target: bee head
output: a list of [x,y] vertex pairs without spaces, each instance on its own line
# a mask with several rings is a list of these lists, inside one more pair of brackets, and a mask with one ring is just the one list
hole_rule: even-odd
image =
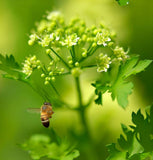
[[44,102],[44,105],[48,105],[51,106],[51,103],[47,102]]

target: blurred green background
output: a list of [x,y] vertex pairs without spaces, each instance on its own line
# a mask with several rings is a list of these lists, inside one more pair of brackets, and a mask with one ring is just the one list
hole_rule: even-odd
[[[69,19],[73,16],[78,15],[85,19],[89,25],[97,23],[102,20],[117,32],[117,43],[126,49],[129,47],[131,53],[139,54],[142,59],[153,59],[153,9],[152,11],[153,1],[134,1],[130,3],[130,5],[123,7],[119,6],[115,0],[79,0],[75,1],[69,0],[25,0],[0,0],[0,53],[5,54],[12,54],[16,57],[17,61],[22,62],[27,55],[32,54],[38,55],[41,52],[38,47],[30,47],[27,43],[29,34],[31,30],[35,26],[35,22],[40,20],[46,11],[59,10]],[[48,132],[40,123],[39,115],[29,114],[26,110],[30,107],[40,107],[43,101],[33,90],[22,83],[6,79],[0,78],[0,111],[1,115],[0,128],[0,159],[7,160],[26,160],[30,159],[29,155],[20,148],[18,144],[22,143],[34,133],[46,133]],[[151,65],[146,72],[140,73],[134,80],[135,88],[133,93],[129,98],[129,107],[125,110],[121,109],[116,102],[112,102],[109,95],[104,95],[104,107],[93,105],[88,109],[87,118],[93,139],[97,142],[101,143],[101,152],[103,152],[105,157],[107,153],[105,146],[107,144],[115,141],[121,131],[120,127],[120,123],[130,124],[130,116],[131,112],[151,104],[153,99],[153,87],[152,83],[153,75],[153,65]],[[80,121],[77,113],[70,111],[62,110],[58,110],[51,120],[52,126],[59,134],[66,135],[68,128],[73,128],[79,131],[80,125]],[[84,88],[83,93],[85,98],[88,91],[88,86],[86,74],[82,76]],[[71,90],[68,85],[68,91],[63,91],[63,95],[69,99]],[[75,93],[70,99],[75,100]],[[89,87],[91,92],[93,91],[93,87]]]

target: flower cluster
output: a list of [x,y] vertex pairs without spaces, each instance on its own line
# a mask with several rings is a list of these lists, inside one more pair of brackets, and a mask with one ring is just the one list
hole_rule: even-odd
[[[50,80],[54,81],[56,75],[60,75],[64,70],[64,68],[60,69],[58,67],[53,65],[57,58],[65,65],[65,69],[75,77],[78,77],[82,72],[83,67],[82,62],[90,56],[94,55],[96,52],[101,51],[102,48],[110,48],[111,52],[113,49],[113,55],[105,54],[100,53],[96,60],[96,64],[92,66],[97,66],[97,72],[107,72],[110,65],[114,59],[121,61],[125,60],[128,56],[127,57],[127,52],[124,51],[122,47],[115,46],[114,40],[115,34],[114,32],[109,30],[102,22],[98,25],[92,25],[91,27],[87,27],[85,21],[79,18],[74,18],[68,23],[66,23],[63,15],[59,12],[54,11],[49,13],[46,18],[37,23],[37,27],[33,34],[30,35],[29,45],[34,45],[32,44],[37,43],[46,49],[46,52],[51,61],[46,73],[46,71],[41,74],[41,77],[45,77],[45,84],[49,84]],[[29,73],[24,69],[26,73],[31,74],[29,69]],[[67,59],[64,57],[67,56]],[[94,58],[95,60],[95,55]]]
[[116,46],[113,51],[115,56],[117,60],[122,61],[127,59],[128,57],[127,53],[129,52],[125,52],[123,48],[123,47]]
[[28,78],[30,75],[31,75],[33,70],[37,68],[39,69],[40,67],[40,61],[38,60],[37,59],[35,55],[33,56],[27,57],[24,63],[23,62],[23,67],[22,72],[26,74]]
[[63,46],[67,46],[68,48],[73,46],[76,45],[79,39],[79,36],[78,38],[76,33],[75,33],[73,34],[72,34],[66,37],[66,39],[62,42],[61,42]]
[[102,31],[97,33],[96,37],[97,45],[100,45],[107,46],[107,42],[111,41],[110,35],[108,34],[110,34],[107,30],[103,29]]
[[107,70],[109,67],[111,63],[111,58],[109,57],[105,54],[105,55],[102,53],[101,52],[97,58],[97,63],[98,69],[97,67],[97,72],[104,72],[102,71],[107,72]]
[[58,66],[57,66],[55,61],[52,61],[50,62],[48,67],[44,69],[42,67],[43,73],[42,72],[41,77],[45,79],[44,85],[45,83],[45,85],[49,84],[50,81],[54,82],[55,80],[55,76],[60,75],[64,72],[64,68],[58,68]]
[[55,12],[55,11],[48,14],[47,19],[43,19],[38,25],[37,23],[37,30],[30,37],[29,44],[32,45],[36,40],[42,47],[46,47],[50,45],[53,46],[65,46],[69,48],[70,47],[79,44],[79,45],[85,42],[89,42],[93,44],[94,47],[96,45],[107,46],[107,43],[111,41],[113,36],[112,35],[110,31],[104,25],[100,24],[98,27],[94,26],[88,28],[86,25],[85,21],[84,21],[79,18],[74,18],[68,23],[70,24],[65,24],[65,21],[63,15],[59,12]]

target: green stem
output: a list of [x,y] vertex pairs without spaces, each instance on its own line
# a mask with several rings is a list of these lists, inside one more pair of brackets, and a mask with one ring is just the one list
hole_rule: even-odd
[[47,55],[52,62],[53,60],[53,59],[50,54],[47,54]]
[[91,49],[92,45],[92,44],[93,43],[91,43],[88,48],[87,51],[88,53],[90,49]]
[[24,82],[31,87],[36,93],[40,95],[40,97],[42,97],[45,102],[47,98],[48,101],[48,98],[42,93],[41,89],[35,86],[34,83],[28,82]]
[[87,57],[86,57],[84,59],[84,57],[80,59],[79,63],[80,63],[87,59],[87,58],[88,57],[93,55],[94,51],[95,53],[98,48],[98,46],[94,47],[96,48],[91,48],[90,51],[87,52],[87,56]]
[[74,55],[71,49],[70,48],[70,52],[73,62],[74,60]]
[[78,95],[79,108],[78,112],[79,111],[81,119],[83,125],[85,130],[85,133],[88,137],[89,135],[88,136],[89,133],[88,128],[85,117],[85,108],[82,101],[82,95],[80,85],[80,81],[79,77],[77,77],[75,78],[77,91]]
[[68,75],[72,73],[70,72],[67,72],[59,74],[55,74],[52,76],[59,76]]
[[53,84],[49,81],[50,84],[58,96],[60,96],[59,92],[57,90]]
[[76,46],[72,46],[72,50],[74,58],[74,61],[76,57],[75,52],[75,48],[74,47]]
[[92,95],[91,96],[85,106],[85,108],[89,106],[90,106],[90,105],[93,101],[95,97],[95,93]]
[[69,65],[63,60],[55,50],[51,48],[52,52],[60,59],[61,59],[61,60],[65,65],[68,69],[70,69]]
[[75,82],[76,80],[76,84],[78,95],[79,107],[83,107],[82,99],[82,95],[80,86],[80,82],[79,77],[76,77]]
[[89,65],[87,66],[82,66],[81,68],[83,69],[88,68],[97,67],[97,65]]
[[[54,85],[49,81],[50,84],[53,89],[58,96],[60,96],[60,95]],[[45,65],[41,67],[42,72],[46,75],[48,75]]]

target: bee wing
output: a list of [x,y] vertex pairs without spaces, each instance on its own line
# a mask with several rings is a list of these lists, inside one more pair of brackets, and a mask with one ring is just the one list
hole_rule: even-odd
[[27,111],[31,113],[39,113],[40,115],[40,108],[28,108]]

